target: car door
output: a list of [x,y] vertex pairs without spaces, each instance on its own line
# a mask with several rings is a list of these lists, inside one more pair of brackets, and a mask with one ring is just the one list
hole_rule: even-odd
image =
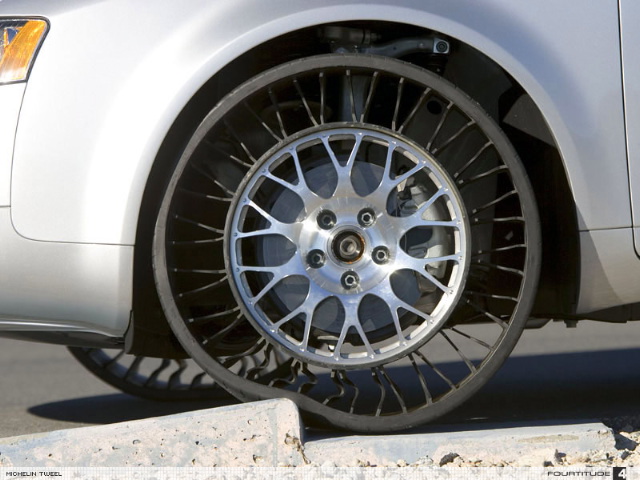
[[629,170],[634,234],[635,251],[640,255],[640,52],[637,51],[640,44],[640,30],[636,27],[640,19],[640,3],[636,0],[620,0],[619,4],[620,12],[620,22],[623,74],[623,84],[625,100],[625,111],[627,131],[628,166]]

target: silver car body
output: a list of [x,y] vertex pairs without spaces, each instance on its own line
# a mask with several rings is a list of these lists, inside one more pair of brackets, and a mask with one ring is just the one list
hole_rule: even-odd
[[228,64],[251,49],[285,33],[310,26],[356,20],[376,20],[424,27],[474,47],[498,64],[521,85],[540,110],[559,149],[576,208],[580,249],[579,293],[574,311],[577,316],[611,307],[640,302],[640,162],[640,58],[635,51],[640,35],[634,26],[640,18],[640,7],[635,0],[582,0],[518,2],[507,0],[380,0],[265,2],[250,0],[227,2],[206,0],[174,1],[77,0],[61,2],[25,0],[0,2],[0,17],[43,17],[51,24],[27,82],[0,86],[0,331],[11,332],[86,332],[122,338],[129,327],[132,307],[134,243],[143,194],[159,149],[175,119],[201,86]]

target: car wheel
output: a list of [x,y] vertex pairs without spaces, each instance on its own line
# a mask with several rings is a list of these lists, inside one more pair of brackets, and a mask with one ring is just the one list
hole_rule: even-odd
[[189,359],[178,359],[174,360],[139,356],[127,354],[121,349],[107,349],[80,347],[68,347],[69,351],[82,365],[99,378],[110,385],[126,393],[151,400],[172,401],[204,400],[224,398],[227,394],[225,390],[216,385],[211,377],[206,374],[196,363]]
[[490,378],[514,347],[530,311],[537,285],[540,259],[539,222],[534,198],[524,169],[504,133],[474,101],[445,80],[424,69],[394,59],[361,55],[327,55],[292,61],[248,81],[223,99],[208,115],[189,142],[172,175],[161,206],[154,237],[154,268],[159,295],[171,326],[188,353],[225,388],[244,401],[285,396],[296,402],[310,422],[358,431],[387,431],[413,427],[438,417],[468,399]]

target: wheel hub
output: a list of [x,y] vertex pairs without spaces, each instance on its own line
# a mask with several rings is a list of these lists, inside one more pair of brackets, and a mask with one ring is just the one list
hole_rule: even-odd
[[[301,223],[302,227],[299,235],[294,243],[298,244],[300,261],[307,270],[306,276],[326,291],[326,295],[334,294],[345,295],[360,294],[377,286],[389,276],[389,270],[376,262],[373,254],[374,250],[382,248],[392,256],[398,241],[398,232],[390,219],[381,214],[373,227],[362,228],[357,221],[361,211],[376,211],[370,203],[361,198],[334,198],[324,202],[318,207],[319,213],[311,212],[306,220]],[[343,278],[347,271],[354,271],[359,277],[357,284],[346,287]],[[325,228],[321,222],[314,222],[312,218],[321,218],[330,214],[334,220],[331,228]],[[277,245],[269,249],[268,257],[278,256]],[[316,259],[316,254],[321,255],[325,260],[320,268]]]
[[332,249],[335,256],[340,262],[349,263],[353,263],[358,261],[362,258],[365,248],[365,240],[358,232],[347,230],[336,235],[332,242]]

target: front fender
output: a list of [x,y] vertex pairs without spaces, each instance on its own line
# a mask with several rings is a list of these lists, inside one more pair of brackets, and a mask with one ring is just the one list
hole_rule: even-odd
[[[470,44],[498,63],[521,84],[540,108],[560,149],[573,192],[582,229],[616,228],[631,225],[622,104],[617,3],[613,0],[585,3],[581,0],[522,2],[507,0],[431,0],[327,1],[319,4],[310,0],[263,2],[256,0],[231,2],[195,0],[180,3],[167,0],[75,2],[67,9],[47,6],[47,2],[30,2],[31,14],[48,16],[52,26],[31,74],[20,116],[13,161],[11,201],[12,221],[17,232],[32,240],[133,245],[142,195],[158,149],[180,111],[204,83],[234,59],[254,47],[287,32],[312,25],[351,20],[379,20],[418,25]],[[590,192],[604,184],[616,186],[605,195],[592,196]],[[10,14],[7,6],[1,6],[0,15]]]

